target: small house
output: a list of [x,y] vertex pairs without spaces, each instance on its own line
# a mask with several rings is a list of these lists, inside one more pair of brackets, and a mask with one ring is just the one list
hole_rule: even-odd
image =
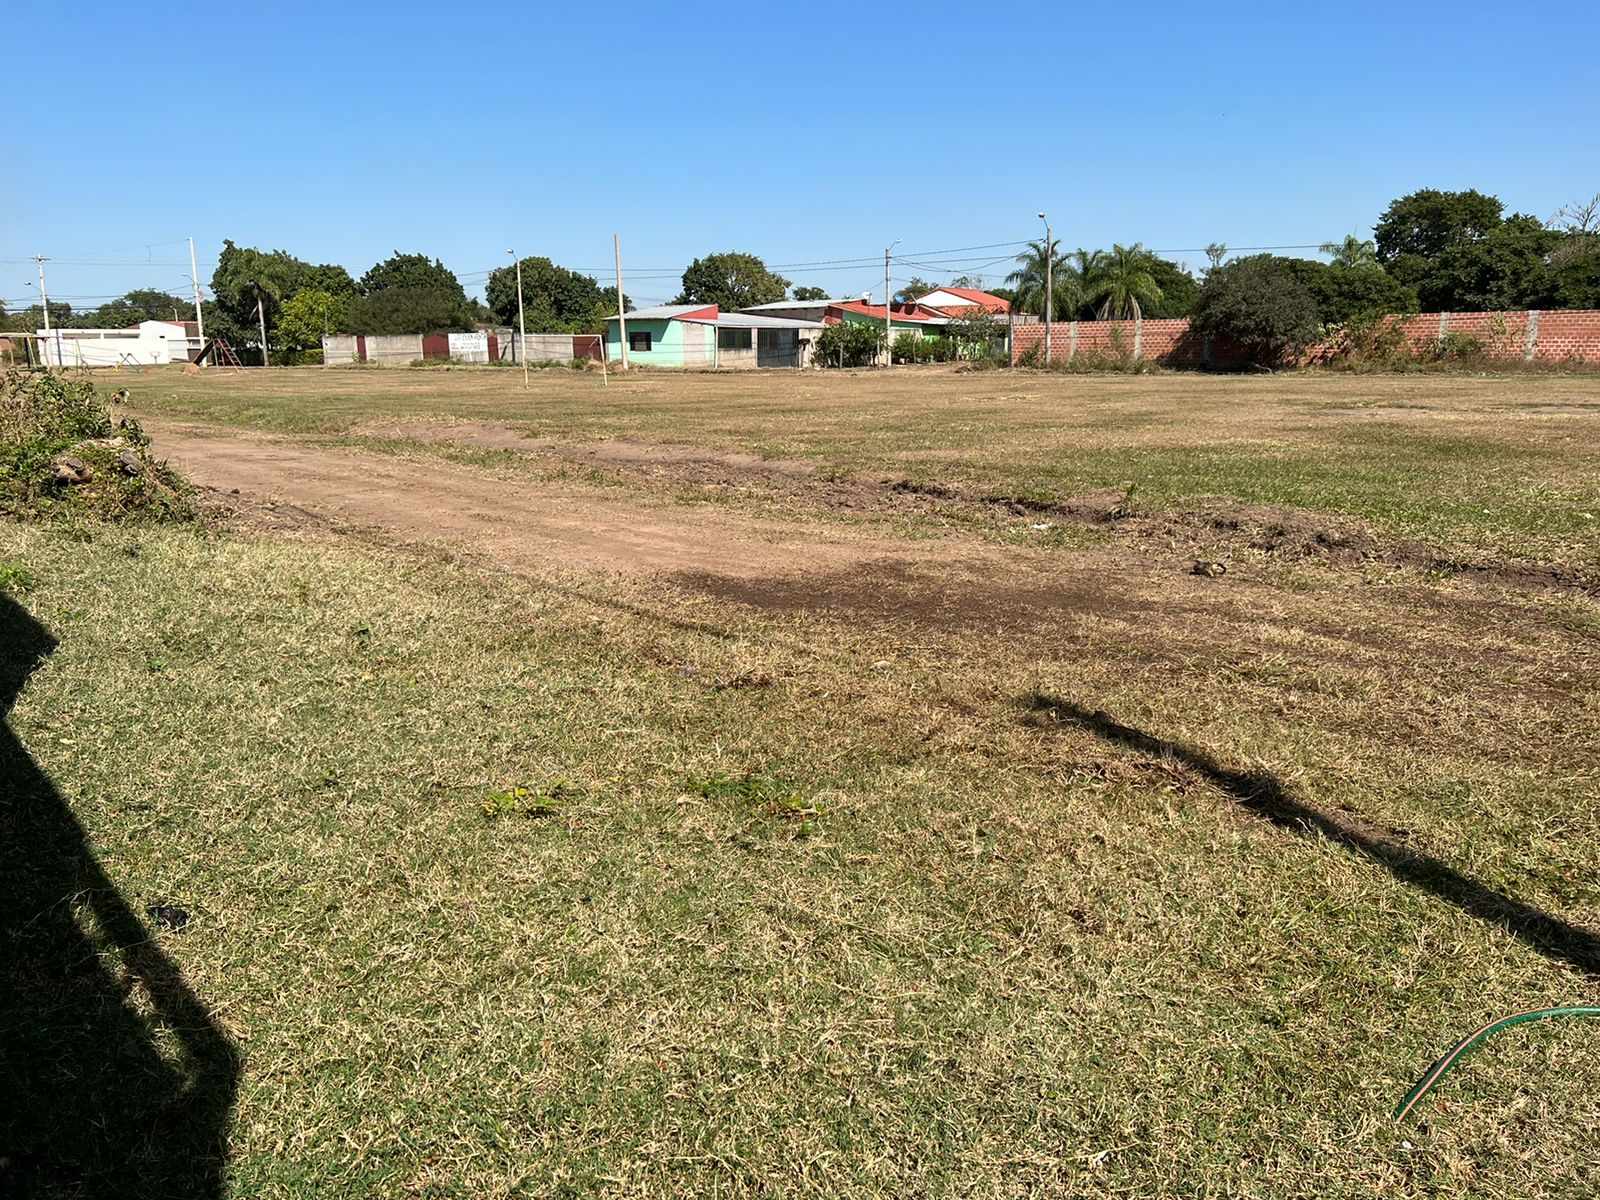
[[672,368],[728,368],[809,367],[812,344],[823,326],[821,321],[746,313],[721,313],[716,305],[659,305],[626,313],[622,319],[612,315],[606,324],[605,349],[607,360],[617,362],[623,357],[622,329],[625,324],[627,360],[630,365]]

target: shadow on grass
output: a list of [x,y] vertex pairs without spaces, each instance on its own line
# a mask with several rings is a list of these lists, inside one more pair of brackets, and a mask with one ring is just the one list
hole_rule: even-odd
[[1196,771],[1254,815],[1295,834],[1324,837],[1387,870],[1395,879],[1426,892],[1483,921],[1496,924],[1539,953],[1594,977],[1600,977],[1600,937],[1462,874],[1441,861],[1400,844],[1400,835],[1327,814],[1295,797],[1277,777],[1268,772],[1231,769],[1199,749],[1163,739],[1063,699],[1036,692],[1025,702],[1034,713],[1085,729],[1106,740],[1149,755],[1171,758]]
[[227,1127],[239,1073],[239,1054],[127,901],[103,872],[67,802],[3,721],[28,676],[55,647],[55,640],[20,606],[0,594],[0,954],[5,978],[0,990],[0,1197],[216,1197],[224,1185]]

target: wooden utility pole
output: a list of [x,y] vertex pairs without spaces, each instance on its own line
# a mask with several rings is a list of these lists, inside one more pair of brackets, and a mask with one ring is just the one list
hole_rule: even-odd
[[268,348],[264,317],[264,309],[262,300],[258,292],[258,319],[260,334],[260,343],[264,369],[269,363]]
[[624,372],[628,369],[628,342],[624,309],[625,305],[619,235],[614,234],[614,245],[619,331],[620,370]]
[[204,345],[204,336],[203,315],[200,288],[198,283],[194,244],[192,236],[188,240],[191,263],[191,278],[193,286],[197,329],[197,336],[203,351]]

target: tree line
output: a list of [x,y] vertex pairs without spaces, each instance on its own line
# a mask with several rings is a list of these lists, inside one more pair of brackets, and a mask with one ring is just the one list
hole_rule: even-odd
[[1565,206],[1547,221],[1522,213],[1506,216],[1499,198],[1476,191],[1423,189],[1394,200],[1378,220],[1369,241],[1352,234],[1319,247],[1329,261],[1266,254],[1230,259],[1227,246],[1215,243],[1206,249],[1211,264],[1198,280],[1178,263],[1159,257],[1138,244],[1103,250],[1065,250],[1057,243],[1031,242],[1002,288],[989,289],[1012,300],[1019,311],[1043,316],[1048,263],[1053,313],[1059,320],[1194,316],[1201,311],[1207,283],[1247,298],[1250,287],[1294,313],[1298,325],[1341,325],[1391,313],[1493,311],[1527,309],[1600,308],[1600,196]]
[[[1206,293],[1228,293],[1230,305],[1264,309],[1268,301],[1290,315],[1295,337],[1311,326],[1341,325],[1392,312],[1600,308],[1600,196],[1565,206],[1547,221],[1520,212],[1507,216],[1498,197],[1479,192],[1424,189],[1394,200],[1375,224],[1371,241],[1352,235],[1320,247],[1328,261],[1263,254],[1231,259],[1226,245],[1208,246],[1209,267],[1200,275],[1137,244],[1093,250],[1030,242],[1003,285],[985,289],[1012,301],[1019,312],[1044,315],[1047,265],[1056,319],[1201,316]],[[225,241],[203,307],[208,334],[219,334],[238,347],[259,342],[258,304],[271,348],[290,352],[319,346],[324,333],[413,334],[516,325],[517,266],[510,263],[488,274],[482,303],[468,296],[458,277],[437,258],[397,251],[355,279],[343,265],[310,263],[284,251],[244,247]],[[587,275],[535,255],[520,260],[527,328],[544,332],[597,332],[617,310],[615,291]],[[718,251],[696,259],[684,270],[675,303],[718,304],[725,312],[782,300],[825,300],[823,288],[793,285],[750,252]],[[125,328],[144,320],[184,320],[192,314],[192,301],[153,289],[137,289],[96,309],[75,313],[70,304],[51,301],[51,324]],[[962,277],[944,286],[915,277],[895,294],[903,302],[945,286],[982,286],[981,280]],[[40,328],[43,315],[36,306],[8,316],[0,309],[0,327],[25,331]]]

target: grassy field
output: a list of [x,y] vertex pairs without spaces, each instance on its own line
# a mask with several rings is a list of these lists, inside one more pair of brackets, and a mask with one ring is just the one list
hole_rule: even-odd
[[[572,487],[732,521],[783,510],[923,548],[914,568],[847,572],[806,585],[500,567],[492,558],[384,535],[217,515],[206,526],[124,529],[0,525],[6,844],[0,867],[15,985],[0,1006],[0,1090],[26,1099],[0,1119],[0,1169],[50,1195],[404,1196],[685,1195],[901,1196],[1592,1197],[1600,1188],[1600,1023],[1524,1027],[1467,1062],[1405,1127],[1388,1111],[1433,1057],[1490,1015],[1595,997],[1600,981],[1600,602],[1585,588],[1600,510],[1600,393],[1594,380],[1547,377],[1046,378],[1010,373],[599,379],[547,371],[526,394],[509,372],[293,370],[254,376],[135,376],[134,411],[151,422],[199,421],[534,489],[568,469],[565,450],[618,440],[806,463],[801,483],[602,463]],[[1369,559],[1299,558],[1232,541],[1222,579],[1191,575],[1195,513],[1271,505],[1312,523],[1353,522],[1376,549]],[[1082,535],[1017,549],[994,530],[1031,530],[1038,513],[952,520],[1001,496],[1055,502],[1136,482],[1136,534],[1085,524]],[[1451,573],[1376,551],[1412,537],[1446,553],[1560,567],[1565,580]],[[527,453],[405,437],[412,421],[529,433]],[[910,480],[937,502],[879,513],[838,481]]]
[[683,376],[640,372],[604,385],[598,376],[553,369],[534,373],[530,392],[513,373],[494,370],[306,370],[192,378],[155,372],[132,383],[138,411],[269,431],[334,437],[381,449],[372,432],[400,421],[457,420],[511,424],[531,438],[577,443],[625,437],[804,461],[831,472],[885,473],[968,485],[1003,494],[1049,499],[1136,482],[1144,500],[1162,508],[1212,496],[1352,516],[1399,534],[1511,556],[1600,565],[1600,441],[1592,435],[1600,410],[1600,377],[1522,374],[1505,377],[1304,374],[1270,378],[1184,374],[1062,378],[1014,372],[955,374],[946,369],[908,370],[891,376],[759,373]]

